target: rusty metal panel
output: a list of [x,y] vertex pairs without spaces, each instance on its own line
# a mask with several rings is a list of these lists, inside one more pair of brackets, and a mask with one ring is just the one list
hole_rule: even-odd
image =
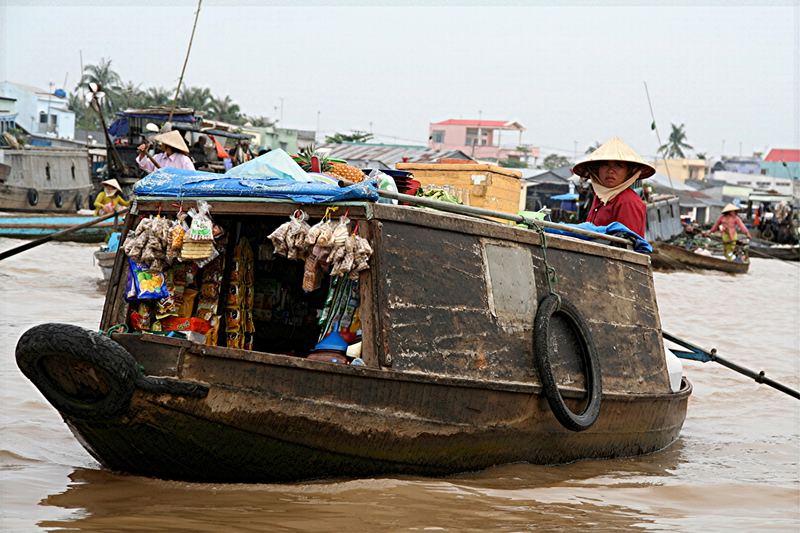
[[534,319],[538,303],[536,297],[536,282],[534,276],[534,269],[530,251],[527,246],[508,243],[499,243],[485,242],[483,246],[488,297],[489,310],[503,328],[530,329]]

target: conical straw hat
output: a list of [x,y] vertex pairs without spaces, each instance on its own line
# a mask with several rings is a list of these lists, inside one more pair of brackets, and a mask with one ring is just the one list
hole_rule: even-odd
[[156,135],[153,139],[188,155],[189,150],[180,132],[176,130],[174,130]]
[[112,179],[105,180],[100,183],[103,185],[107,185],[119,191],[120,192],[122,192],[122,188],[117,180],[112,178]]
[[639,156],[634,150],[618,137],[613,137],[593,152],[584,160],[577,164],[573,168],[573,173],[585,178],[591,178],[590,171],[594,163],[602,161],[620,161],[637,165],[641,168],[641,180],[650,177],[655,173],[655,168]]
[[722,209],[721,213],[724,214],[729,212],[738,211],[739,211],[739,208],[733,204],[729,203]]

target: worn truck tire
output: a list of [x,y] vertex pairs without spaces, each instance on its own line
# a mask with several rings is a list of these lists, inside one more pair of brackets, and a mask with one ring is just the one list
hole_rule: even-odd
[[25,332],[17,343],[16,352],[17,365],[25,376],[29,378],[45,397],[59,412],[67,416],[90,420],[99,420],[113,418],[125,412],[128,408],[139,372],[135,359],[122,346],[102,334],[69,324],[49,323],[36,326]]
[[[550,294],[540,302],[534,322],[534,359],[547,401],[557,420],[566,428],[575,432],[586,430],[594,424],[600,413],[602,393],[602,381],[598,357],[587,325],[575,307],[569,302],[562,298],[559,305],[559,298]],[[551,317],[555,314],[560,314],[567,318],[580,343],[581,349],[580,356],[584,364],[585,380],[588,400],[582,413],[573,413],[565,402],[558,388],[551,366],[551,352],[549,339]]]

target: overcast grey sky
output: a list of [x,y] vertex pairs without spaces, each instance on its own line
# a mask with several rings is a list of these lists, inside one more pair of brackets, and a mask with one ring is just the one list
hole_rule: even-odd
[[[618,134],[644,154],[654,154],[657,147],[642,81],[647,80],[662,138],[668,134],[670,122],[685,123],[689,143],[702,152],[737,154],[771,147],[800,147],[800,59],[800,0],[723,5],[719,1],[696,8],[686,1],[660,8],[645,2],[627,2],[590,7],[589,3],[522,2],[506,5],[472,2],[451,5],[441,1],[434,7],[398,2],[362,2],[358,5],[288,2],[265,7],[258,3],[204,0],[185,81],[190,85],[209,86],[215,94],[229,94],[247,114],[274,116],[283,97],[283,125],[315,130],[319,111],[321,130],[369,129],[403,143],[426,142],[429,121],[458,118],[515,119],[528,127],[522,141],[572,154],[576,140],[579,153],[593,143]],[[72,91],[79,77],[81,50],[85,65],[109,56],[122,78],[149,86],[175,87],[190,33],[196,2],[95,2],[56,2],[0,0],[0,78],[45,87],[51,81]]]

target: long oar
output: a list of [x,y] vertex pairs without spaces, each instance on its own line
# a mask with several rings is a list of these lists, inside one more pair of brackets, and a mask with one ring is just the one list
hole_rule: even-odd
[[0,260],[2,260],[22,252],[46,243],[54,239],[97,224],[113,217],[120,216],[128,212],[128,208],[96,218],[84,223],[70,227],[58,232],[50,234],[37,240],[31,241],[22,245],[0,253]]
[[764,371],[756,372],[732,362],[717,355],[714,348],[709,352],[690,343],[682,339],[676,337],[662,330],[663,338],[675,343],[691,351],[670,349],[677,357],[685,359],[706,362],[713,361],[750,378],[754,380],[758,383],[763,383],[795,398],[800,400],[800,392],[793,389],[766,377]]

